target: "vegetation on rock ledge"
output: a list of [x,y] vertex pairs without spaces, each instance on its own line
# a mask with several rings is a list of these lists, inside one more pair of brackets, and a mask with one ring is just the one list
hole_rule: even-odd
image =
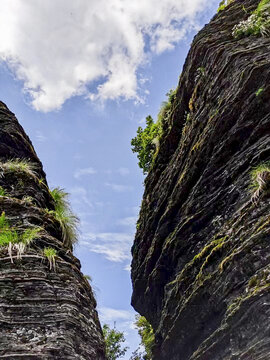
[[228,5],[234,1],[235,0],[222,0],[219,5],[219,7],[217,11],[219,14],[219,12],[224,10]]
[[135,325],[141,338],[141,345],[143,345],[145,349],[146,354],[143,356],[144,360],[151,360],[152,358],[152,349],[154,344],[155,338],[155,337],[152,326],[150,324],[144,316],[141,316],[137,315]]
[[32,177],[36,177],[37,176],[36,169],[36,164],[33,163],[26,159],[10,159],[12,160],[8,160],[5,162],[1,162],[0,165],[0,170],[2,171],[2,175],[1,173],[0,176],[3,175],[3,171],[6,171],[19,173],[23,173],[27,175]]
[[13,250],[17,252],[17,258],[20,259],[25,250],[25,248],[31,244],[33,240],[37,238],[42,229],[42,228],[38,227],[28,228],[23,231],[20,231],[14,227],[10,225],[6,217],[5,212],[2,212],[0,219],[0,247],[6,247],[10,256],[11,262],[13,262],[13,258],[12,254]]
[[238,24],[233,27],[232,35],[236,38],[240,38],[251,35],[269,37],[270,35],[270,0],[261,0],[256,10],[249,16],[247,20],[242,21]]
[[70,247],[77,241],[78,235],[77,236],[78,230],[77,231],[79,219],[73,213],[70,207],[68,200],[68,194],[64,190],[59,188],[52,189],[50,193],[54,201],[55,210],[46,211],[51,215],[60,223],[63,239],[64,244],[66,247]]
[[169,116],[171,112],[172,104],[175,98],[176,90],[171,90],[167,95],[167,101],[163,101],[156,123],[150,115],[146,117],[146,126],[144,130],[140,125],[137,131],[137,136],[131,140],[132,151],[137,154],[137,155],[139,161],[138,166],[143,169],[143,173],[146,174],[149,172],[152,167],[155,158],[159,150],[160,137],[162,137],[164,125],[168,120]]
[[44,248],[43,252],[45,257],[48,259],[49,265],[50,266],[50,270],[54,269],[55,270],[56,263],[55,259],[57,255],[57,251],[54,249],[50,247],[46,247],[48,248]]

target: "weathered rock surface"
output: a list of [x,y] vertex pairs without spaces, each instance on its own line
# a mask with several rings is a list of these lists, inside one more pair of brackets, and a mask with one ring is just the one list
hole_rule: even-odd
[[270,39],[251,36],[236,40],[231,36],[233,26],[249,16],[260,2],[253,0],[236,0],[216,16],[195,38],[185,64],[166,131],[161,140],[160,149],[154,164],[145,181],[145,189],[133,251],[132,269],[133,291],[132,304],[136,310],[147,318],[154,328],[156,339],[153,351],[155,360],[270,360],[270,196],[263,192],[255,204],[251,199],[251,169],[270,160]]
[[[21,260],[15,258],[12,264],[6,247],[0,247],[0,359],[56,359],[105,360],[104,345],[101,329],[96,310],[96,302],[89,284],[80,271],[80,261],[73,256],[72,251],[64,248],[59,224],[45,209],[54,210],[54,204],[49,192],[42,166],[35,152],[29,139],[15,117],[1,101],[0,104],[0,160],[2,164],[11,159],[27,159],[36,165],[37,177],[32,177],[22,172],[16,173],[1,171],[0,184],[5,190],[7,196],[0,196],[0,216],[3,210],[11,225],[19,230],[35,226],[42,226],[44,230],[39,238],[26,249]],[[46,247],[51,247],[57,250],[56,269],[50,271],[48,261],[43,255],[42,250]]]

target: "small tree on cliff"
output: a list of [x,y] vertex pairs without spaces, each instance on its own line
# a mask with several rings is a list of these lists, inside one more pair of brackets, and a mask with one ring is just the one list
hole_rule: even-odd
[[152,326],[151,325],[144,316],[141,316],[137,315],[135,325],[141,338],[141,344],[145,349],[145,354],[143,355],[143,359],[146,360],[152,360],[152,349],[154,344],[155,338],[155,337]]
[[139,161],[138,166],[143,169],[143,173],[145,174],[149,172],[151,168],[155,158],[159,150],[160,139],[163,133],[165,127],[171,113],[172,105],[175,100],[176,94],[176,90],[170,90],[166,95],[168,100],[162,102],[156,123],[150,115],[146,117],[146,126],[144,130],[140,125],[137,131],[137,136],[131,140],[132,151],[137,154],[137,156]]
[[126,342],[125,341],[125,338],[123,333],[119,331],[118,332],[115,328],[111,329],[107,324],[104,324],[102,329],[105,341],[106,351],[106,355],[108,360],[116,360],[124,356],[126,352],[129,348],[127,347],[122,348],[122,343]]
[[150,115],[146,117],[146,126],[144,130],[140,126],[137,131],[137,136],[131,140],[132,151],[138,154],[139,164],[138,162],[139,167],[143,169],[145,175],[150,169],[152,164],[152,160],[155,153],[156,149],[155,139],[158,138],[159,132],[159,125],[155,124],[153,119]]

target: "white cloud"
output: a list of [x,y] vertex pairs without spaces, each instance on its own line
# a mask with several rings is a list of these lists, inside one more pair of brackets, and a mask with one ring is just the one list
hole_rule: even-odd
[[124,268],[125,271],[131,272],[131,265],[129,264],[127,264]]
[[111,308],[103,307],[101,308],[99,308],[99,316],[101,321],[106,323],[107,322],[115,321],[120,320],[133,320],[134,318],[134,313],[126,310],[119,310]]
[[36,140],[39,142],[43,142],[47,141],[47,137],[44,135],[43,134],[41,131],[36,131]]
[[0,16],[0,59],[6,62],[18,79],[23,81],[24,90],[35,109],[44,112],[59,109],[66,100],[75,95],[81,95],[94,99],[98,98],[103,100],[120,98],[139,100],[141,87],[139,68],[149,60],[153,54],[159,54],[174,47],[187,33],[191,29],[197,26],[196,16],[216,0],[163,0],[157,4],[157,0],[139,0],[135,1],[121,0],[56,0],[52,1],[36,0],[2,0]]
[[130,256],[132,242],[134,237],[132,235],[125,233],[88,233],[83,235],[80,244],[87,247],[92,252],[98,253],[104,255],[107,260],[114,262],[122,262],[126,260],[130,260],[131,254]]
[[97,172],[94,168],[90,167],[88,168],[81,168],[76,170],[74,174],[74,178],[78,179],[83,176],[86,175],[92,175],[97,173]]
[[105,183],[105,186],[110,187],[113,191],[118,192],[125,192],[132,191],[133,189],[133,187],[125,185],[110,183]]
[[83,203],[87,205],[88,207],[93,208],[93,205],[89,199],[87,190],[83,187],[73,187],[70,192],[72,197],[72,200],[74,204],[79,204],[81,205]]
[[122,167],[118,169],[117,170],[116,172],[120,174],[122,176],[126,176],[130,174],[130,170],[127,168]]
[[131,227],[135,227],[136,221],[137,221],[137,217],[125,217],[127,218],[120,219],[118,222],[119,226],[120,225]]

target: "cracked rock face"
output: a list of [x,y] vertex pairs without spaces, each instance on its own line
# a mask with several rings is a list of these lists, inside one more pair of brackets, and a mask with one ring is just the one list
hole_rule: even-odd
[[262,164],[270,162],[270,38],[249,36],[238,39],[233,38],[232,30],[235,25],[244,20],[256,9],[259,1],[249,0],[236,0],[219,13],[195,38],[183,69],[175,99],[166,129],[161,139],[159,153],[145,181],[145,190],[133,250],[132,273],[133,289],[132,304],[137,311],[148,319],[155,331],[155,344],[153,350],[154,360],[269,360],[270,356],[270,199],[266,183],[253,198],[255,189],[251,189],[251,173]]
[[[54,203],[48,189],[45,173],[29,139],[15,117],[1,101],[0,103],[0,160],[2,164],[11,159],[26,159],[35,165],[36,176],[31,176],[23,171],[13,172],[1,167],[0,185],[5,192],[5,196],[0,196],[0,215],[4,211],[9,224],[19,231],[36,226],[44,228],[37,238],[24,250],[21,259],[17,259],[14,253],[12,262],[6,246],[0,247],[0,359],[56,359],[105,360],[104,343],[101,329],[96,309],[96,304],[91,287],[86,279],[80,271],[80,261],[72,255],[72,249],[64,248],[60,224],[47,212],[54,209]],[[57,251],[56,268],[50,270],[48,259],[44,256],[42,250],[46,247],[52,247]]]

